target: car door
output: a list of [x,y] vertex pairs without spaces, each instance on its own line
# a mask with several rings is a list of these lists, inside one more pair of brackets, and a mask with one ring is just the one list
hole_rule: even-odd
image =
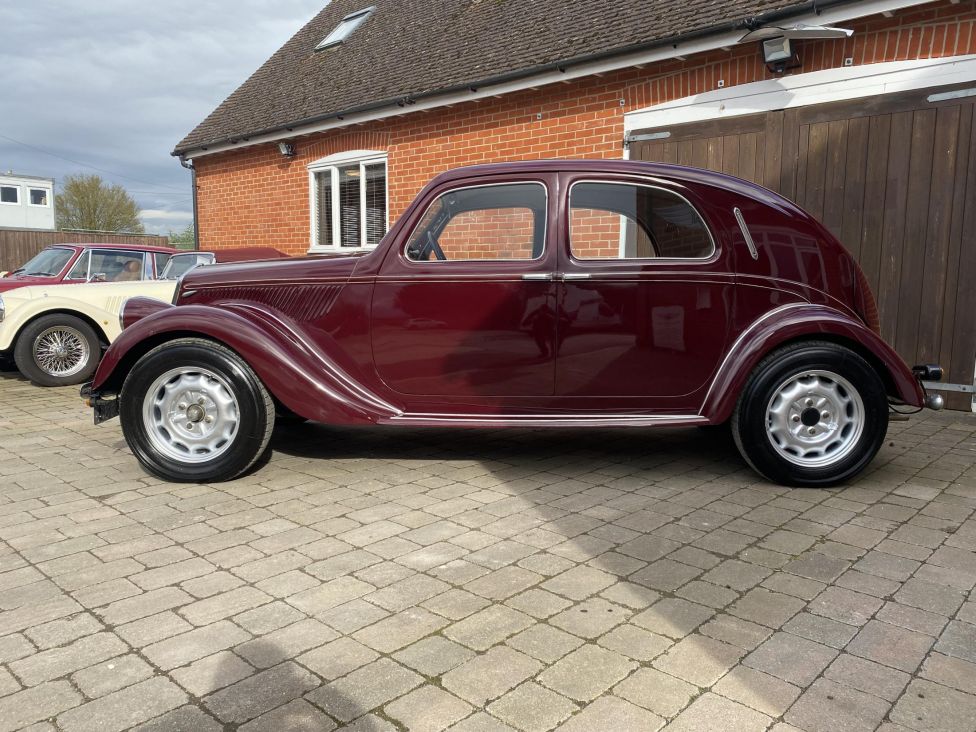
[[614,397],[632,401],[635,407],[686,411],[698,406],[693,395],[706,387],[724,352],[729,331],[733,278],[722,248],[691,199],[692,193],[673,183],[629,177],[599,178],[571,175],[564,185],[568,197],[561,222],[562,242],[557,278],[559,324],[556,369],[556,395],[564,397]]
[[404,238],[388,251],[374,285],[371,313],[371,333],[375,367],[381,379],[393,390],[404,395],[463,398],[476,403],[483,398],[552,396],[554,381],[555,327],[555,287],[552,276],[555,262],[549,206],[551,178],[540,176],[498,182],[492,178],[465,181],[463,185],[432,191],[420,216]]

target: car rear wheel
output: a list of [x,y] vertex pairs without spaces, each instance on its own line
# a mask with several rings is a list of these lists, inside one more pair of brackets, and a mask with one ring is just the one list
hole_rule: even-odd
[[101,356],[101,345],[97,334],[87,322],[75,316],[64,314],[50,314],[36,319],[27,325],[19,335],[14,350],[14,357],[18,370],[33,383],[48,387],[75,385],[89,380],[96,369]]
[[732,418],[733,437],[740,452],[751,467],[771,481],[785,485],[816,487],[827,487],[853,478],[869,464],[883,443],[888,424],[888,404],[884,385],[874,368],[858,354],[838,344],[827,342],[806,342],[792,345],[774,352],[757,366],[740,396]]
[[120,417],[125,439],[140,463],[151,473],[166,480],[177,482],[215,482],[233,479],[251,467],[266,450],[274,426],[275,412],[272,398],[254,372],[237,354],[218,344],[202,339],[179,339],[161,345],[141,358],[127,376],[120,397]]

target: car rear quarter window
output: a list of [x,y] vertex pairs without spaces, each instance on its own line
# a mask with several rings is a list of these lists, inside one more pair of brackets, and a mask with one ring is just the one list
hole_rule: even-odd
[[541,256],[544,247],[547,197],[545,186],[540,183],[515,183],[472,187],[454,190],[440,196],[429,207],[415,229],[407,245],[406,256],[412,261],[467,261],[530,260]]
[[633,259],[706,259],[714,253],[714,244],[710,233],[698,212],[685,198],[671,191],[647,185],[588,181],[574,184],[570,194],[570,240],[573,257],[584,260]]

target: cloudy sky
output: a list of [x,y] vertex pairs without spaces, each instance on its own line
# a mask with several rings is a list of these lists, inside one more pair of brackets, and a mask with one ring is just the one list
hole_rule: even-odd
[[175,144],[321,8],[328,0],[167,0],[151,3],[129,0],[49,0],[45,2],[0,1],[0,170],[60,179],[70,173],[96,173],[127,188],[140,205],[147,232],[181,231],[192,218],[190,176],[170,154]]

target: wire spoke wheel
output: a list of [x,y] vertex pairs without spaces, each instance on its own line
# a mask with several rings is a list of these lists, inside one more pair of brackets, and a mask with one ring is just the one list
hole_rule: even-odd
[[169,458],[185,463],[200,463],[215,460],[230,449],[239,433],[241,422],[241,411],[237,398],[224,378],[207,369],[186,367],[168,370],[156,379],[145,393],[142,412],[143,422],[148,437],[158,451]]
[[865,408],[860,394],[848,380],[834,372],[823,370],[810,370],[791,376],[776,388],[766,408],[766,433],[771,444],[780,457],[795,465],[810,468],[826,467],[842,461],[856,448],[864,430]]
[[53,377],[70,377],[82,371],[88,363],[91,355],[88,341],[81,332],[67,325],[57,325],[44,330],[33,340],[32,351],[33,359],[37,366],[46,374]]

